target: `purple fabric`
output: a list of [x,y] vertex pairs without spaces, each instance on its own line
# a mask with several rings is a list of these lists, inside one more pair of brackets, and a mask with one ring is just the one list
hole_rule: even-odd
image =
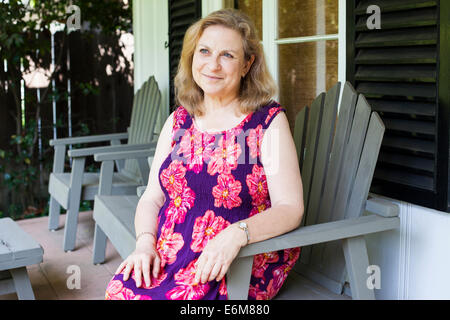
[[[157,249],[162,260],[159,279],[153,279],[150,287],[135,288],[134,276],[124,282],[121,274],[114,276],[108,286],[106,293],[106,299],[227,299],[225,278],[219,282],[214,280],[204,284],[194,284],[195,263],[207,241],[229,225],[270,208],[270,201],[265,173],[260,158],[260,146],[264,131],[279,112],[286,112],[278,103],[273,102],[250,114],[237,126],[229,130],[211,134],[198,130],[188,112],[181,106],[175,111],[172,132],[172,151],[162,164],[159,173],[159,181],[166,198],[158,216]],[[249,299],[271,299],[276,295],[299,256],[300,248],[294,248],[255,256],[249,290]]]

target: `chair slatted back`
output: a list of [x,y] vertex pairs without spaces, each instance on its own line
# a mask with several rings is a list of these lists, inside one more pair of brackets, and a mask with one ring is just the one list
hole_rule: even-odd
[[[151,76],[141,87],[136,93],[134,98],[129,130],[128,144],[138,144],[149,143],[155,139],[155,129],[157,116],[160,109],[161,98],[161,94],[154,76]],[[139,166],[136,160],[132,159],[133,160],[126,160],[122,173],[141,181],[145,181],[147,177],[141,177]]]
[[[306,163],[308,157],[314,158],[313,172],[309,174],[307,183],[311,185],[309,194],[305,194],[305,210],[304,225],[311,225],[344,219],[358,217],[363,213],[364,205],[367,198],[384,132],[384,126],[378,115],[372,111],[366,100],[362,95],[358,96],[350,84],[346,83],[344,87],[338,119],[336,119],[340,85],[336,85],[327,92],[324,107],[317,144],[314,150],[305,150],[304,162],[301,164],[303,177],[311,166]],[[340,241],[335,241],[302,248],[301,257],[296,269],[302,273],[337,293],[342,292],[346,274],[345,261]],[[307,131],[306,136],[318,134]],[[311,151],[315,153],[315,157],[307,155]],[[310,113],[314,113],[313,104]]]
[[295,120],[294,135],[294,140],[298,158],[299,164],[303,164],[304,151],[305,147],[307,122],[309,114],[309,109],[306,105],[297,115]]
[[315,159],[316,161],[316,151],[318,142],[318,138],[320,131],[320,123],[322,116],[323,109],[325,97],[325,94],[321,94],[314,100],[311,106],[307,123],[306,141],[305,141],[303,153],[304,155],[304,161],[301,166],[302,170],[302,174],[304,199],[305,213],[309,202],[309,197],[311,185],[311,182],[313,178]]

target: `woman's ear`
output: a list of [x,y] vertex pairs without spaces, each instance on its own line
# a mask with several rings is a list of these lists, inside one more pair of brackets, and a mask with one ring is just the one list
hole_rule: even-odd
[[246,61],[246,63],[242,76],[242,78],[246,76],[246,75],[250,69],[255,59],[255,55],[251,55],[250,59]]

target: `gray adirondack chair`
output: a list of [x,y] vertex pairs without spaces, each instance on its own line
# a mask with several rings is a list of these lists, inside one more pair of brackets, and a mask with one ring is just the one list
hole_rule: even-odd
[[128,159],[139,159],[141,162],[147,160],[150,168],[153,158],[154,150],[139,150],[135,151],[128,151],[96,154],[94,157],[96,161],[101,161],[101,181],[99,191],[95,197],[94,204],[93,218],[95,222],[93,260],[94,264],[104,263],[105,259],[107,240],[108,238],[123,259],[129,256],[135,250],[135,234],[134,221],[135,213],[139,198],[142,194],[146,186],[141,186],[135,189],[135,195],[112,195],[112,170],[114,161]]
[[254,255],[288,248],[301,247],[301,256],[294,269],[310,279],[338,294],[342,294],[345,281],[348,275],[352,299],[375,299],[374,292],[366,283],[368,277],[367,270],[369,263],[364,235],[399,228],[398,207],[378,199],[368,199],[369,190],[385,128],[377,113],[373,113],[363,95],[358,96],[350,84],[346,83],[343,92],[338,118],[336,122],[340,88],[340,82],[326,93],[322,93],[314,101],[310,109],[304,108],[296,117],[294,136],[303,180],[305,211],[301,226],[295,230],[280,236],[246,246],[239,253],[227,272],[227,288],[230,299],[247,299]]
[[[48,230],[54,230],[58,228],[59,224],[60,207],[67,209],[63,247],[65,251],[73,250],[75,246],[80,200],[93,200],[99,189],[100,173],[89,173],[84,171],[86,158],[100,152],[115,152],[129,150],[148,150],[156,146],[156,140],[154,134],[157,115],[160,108],[161,94],[154,76],[151,76],[135,94],[130,124],[127,133],[123,133],[59,139],[49,141],[50,145],[54,146],[55,151],[54,156],[53,171],[50,175],[49,185],[50,201]],[[136,187],[147,182],[149,169],[146,161],[126,160],[117,160],[116,164],[117,172],[113,173],[112,194],[132,194],[136,192]],[[85,148],[69,150],[68,155],[72,160],[71,172],[64,172],[65,151],[68,145],[81,143],[104,142],[110,141],[111,146]],[[126,144],[120,145],[121,139],[128,139]]]
[[[249,245],[242,249],[231,266],[227,276],[227,286],[230,299],[247,299],[254,254],[301,246],[303,251],[295,269],[336,293],[341,294],[348,270],[352,297],[356,299],[374,299],[374,292],[366,287],[368,259],[364,235],[394,229],[399,226],[398,207],[379,199],[368,199],[368,193],[384,131],[384,126],[377,114],[372,111],[361,94],[356,105],[357,95],[349,83],[345,84],[337,125],[336,121],[340,87],[339,83],[326,94],[319,95],[312,104],[311,111],[306,107],[297,115],[294,134],[299,162],[302,169],[302,178],[304,189],[305,213],[301,227],[284,235]],[[115,196],[110,194],[110,181],[95,198],[94,211],[94,219],[96,223],[93,263],[101,263],[105,259],[106,237],[110,240],[124,260],[135,248],[134,216],[138,200],[145,187],[138,188],[137,195]],[[135,157],[145,158],[151,154],[145,151],[95,154],[96,161],[104,161],[103,165],[111,167],[114,160]],[[326,243],[334,247],[323,246],[319,247],[310,245]],[[375,213],[367,216],[361,215],[365,210]],[[337,240],[343,243],[332,243]],[[148,157],[150,163],[153,157]],[[339,250],[344,253],[339,255]]]

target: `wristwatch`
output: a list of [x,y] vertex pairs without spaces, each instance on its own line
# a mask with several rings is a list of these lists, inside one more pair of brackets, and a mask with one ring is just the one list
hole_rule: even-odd
[[247,240],[247,245],[250,241],[250,238],[247,224],[244,222],[240,222],[238,225],[240,229],[244,230],[246,234]]

